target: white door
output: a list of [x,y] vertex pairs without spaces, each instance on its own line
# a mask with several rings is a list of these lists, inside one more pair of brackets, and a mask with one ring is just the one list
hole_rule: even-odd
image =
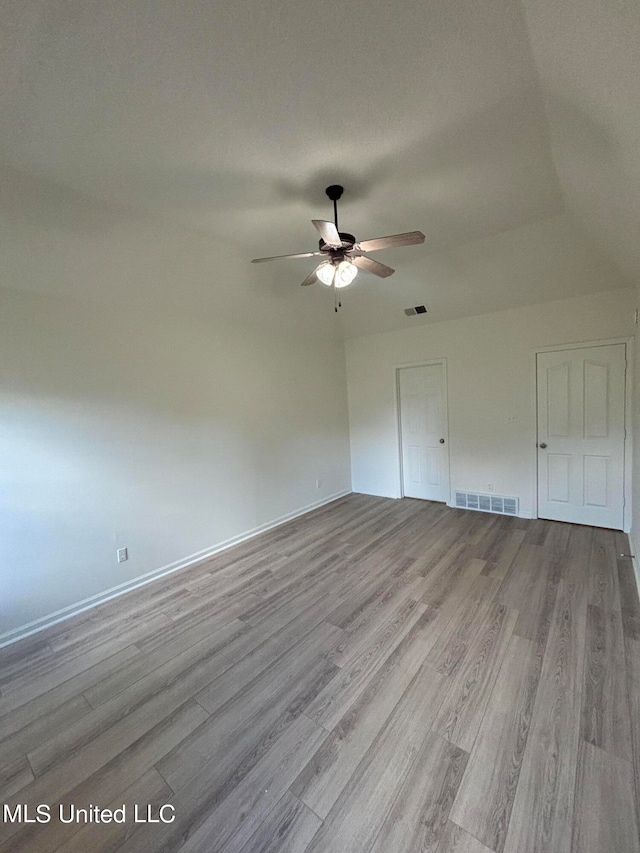
[[626,360],[625,343],[542,353],[537,354],[538,432],[538,514],[541,518],[618,529],[623,527],[624,499],[625,382]]
[[449,461],[447,443],[447,418],[446,413],[443,363],[399,369],[399,381],[403,490],[403,496],[445,502],[449,499]]

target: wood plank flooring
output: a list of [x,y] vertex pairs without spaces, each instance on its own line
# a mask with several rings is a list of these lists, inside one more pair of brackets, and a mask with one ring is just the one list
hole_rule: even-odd
[[[0,853],[172,853],[640,853],[640,607],[626,537],[612,531],[463,511],[428,502],[351,495],[274,530],[0,651],[0,803],[10,806],[0,822]],[[71,807],[127,808],[125,823],[61,822]],[[11,821],[16,804],[51,806],[50,823]],[[176,810],[173,823],[135,823],[133,809],[154,814],[164,803]]]

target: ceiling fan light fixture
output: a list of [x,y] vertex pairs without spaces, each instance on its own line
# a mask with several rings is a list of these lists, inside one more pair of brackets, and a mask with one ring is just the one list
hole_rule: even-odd
[[336,288],[340,288],[348,286],[353,281],[359,271],[356,266],[347,260],[343,260],[337,265],[335,276],[335,284]]
[[316,270],[316,275],[319,281],[327,286],[331,286],[333,283],[334,276],[336,269],[330,261],[321,264]]
[[[326,194],[333,203],[334,213],[334,223],[327,220],[311,220],[320,236],[318,251],[268,257],[253,259],[251,263],[259,263],[287,258],[305,258],[312,257],[323,258],[322,262],[301,282],[301,286],[306,287],[318,281],[329,287],[334,286],[334,292],[351,284],[360,270],[383,279],[394,273],[394,269],[370,258],[367,253],[385,249],[424,243],[425,235],[418,231],[402,233],[358,242],[353,234],[338,231],[338,218],[337,203],[343,192],[343,187],[339,185],[332,185],[326,188]],[[339,298],[336,298],[335,311],[340,305]]]

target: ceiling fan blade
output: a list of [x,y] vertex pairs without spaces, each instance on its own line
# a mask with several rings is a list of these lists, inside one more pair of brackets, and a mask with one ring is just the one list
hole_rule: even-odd
[[367,252],[375,251],[383,249],[423,243],[425,239],[425,235],[418,231],[414,231],[390,236],[377,238],[357,243],[354,248]]
[[362,271],[371,273],[381,278],[385,278],[393,274],[396,271],[392,268],[375,260],[362,256],[350,257],[351,262]]
[[312,220],[313,225],[318,231],[323,241],[328,245],[334,247],[342,247],[342,242],[339,233],[334,223],[328,221],[318,220]]
[[313,284],[318,281],[316,274],[318,267],[316,267],[305,279],[300,286],[308,286]]
[[261,263],[281,259],[309,258],[310,257],[321,256],[324,254],[316,250],[316,252],[312,252],[293,254],[253,259],[250,263]]

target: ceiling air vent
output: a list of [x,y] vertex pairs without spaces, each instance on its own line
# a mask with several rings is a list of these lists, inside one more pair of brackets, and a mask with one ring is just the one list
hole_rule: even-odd
[[517,516],[518,512],[518,498],[456,491],[455,494],[455,506],[459,508],[464,508],[473,510],[513,516]]
[[404,313],[408,316],[411,316],[419,314],[427,314],[427,309],[425,305],[420,305],[410,308],[404,309]]

